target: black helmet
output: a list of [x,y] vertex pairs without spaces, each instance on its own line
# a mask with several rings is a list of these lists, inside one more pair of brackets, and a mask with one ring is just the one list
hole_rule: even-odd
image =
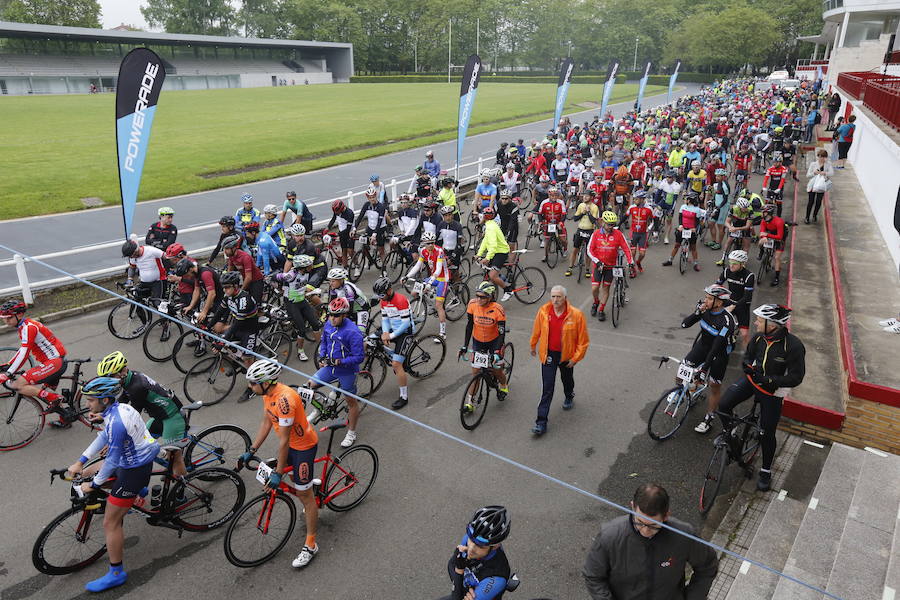
[[26,304],[21,299],[11,299],[4,302],[0,307],[0,317],[4,317],[18,315],[25,313],[27,308]]
[[241,239],[239,235],[235,234],[229,234],[222,239],[221,247],[224,249],[232,248],[236,247],[240,245]]
[[184,259],[179,260],[175,267],[174,271],[175,275],[180,276],[184,276],[191,268],[195,266],[194,262],[187,258],[182,258]]
[[121,246],[122,256],[127,258],[132,256],[138,248],[138,244],[132,240],[128,240]]
[[225,271],[220,277],[220,281],[221,285],[233,285],[240,286],[242,282],[240,273],[236,271]]
[[230,227],[234,227],[236,223],[234,216],[224,216],[219,219],[219,224]]
[[387,277],[380,277],[373,283],[373,291],[375,295],[381,296],[385,294],[392,286],[391,280]]
[[498,544],[508,537],[510,529],[510,522],[505,507],[494,505],[484,507],[476,511],[467,527],[467,537],[477,544],[483,546]]

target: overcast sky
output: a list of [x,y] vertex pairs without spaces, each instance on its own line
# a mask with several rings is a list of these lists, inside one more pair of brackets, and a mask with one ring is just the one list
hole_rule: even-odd
[[142,29],[148,29],[147,24],[142,15],[139,8],[141,3],[139,0],[99,0],[102,9],[101,18],[101,23],[103,28],[107,29],[115,27],[123,23],[135,26]]

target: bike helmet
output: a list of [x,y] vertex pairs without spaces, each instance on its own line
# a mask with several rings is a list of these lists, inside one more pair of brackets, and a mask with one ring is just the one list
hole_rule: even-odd
[[777,211],[777,206],[774,204],[766,204],[762,209],[762,213],[764,216],[769,215],[775,215]]
[[289,198],[296,198],[297,196],[297,195],[296,191],[289,191],[286,193],[286,197]]
[[496,285],[489,281],[482,281],[478,286],[476,290],[476,294],[480,292],[492,296],[496,293]]
[[264,206],[263,211],[266,214],[277,214],[278,210],[275,204],[268,204]]
[[618,223],[619,219],[615,212],[609,211],[604,211],[602,214],[602,218],[603,222],[609,224],[614,225]]
[[22,300],[12,299],[4,302],[0,307],[0,317],[17,316],[26,312],[27,308],[26,304]]
[[108,377],[120,371],[127,366],[127,359],[121,351],[114,351],[103,358],[97,365],[97,375],[100,377]]
[[728,256],[728,260],[736,262],[745,263],[748,261],[748,255],[746,251],[740,250],[733,250]]
[[741,210],[744,211],[748,210],[751,206],[749,201],[745,198],[740,198],[736,203],[736,207]]
[[252,203],[253,201],[253,197],[250,193],[246,193],[241,196],[241,202],[244,203]]
[[773,303],[766,303],[754,309],[753,314],[764,319],[774,322],[784,327],[788,322],[790,318],[792,310],[786,306]]
[[697,160],[693,160],[691,164],[692,168],[702,167],[701,166],[701,162]]
[[392,288],[392,284],[391,280],[387,277],[383,277],[377,278],[373,285],[373,291],[376,296],[383,296],[386,294],[387,290]]
[[186,251],[184,247],[178,242],[172,244],[166,248],[165,253],[165,257],[170,258],[178,257],[180,255],[185,255]]
[[482,216],[486,219],[492,219],[495,217],[496,213],[495,209],[493,207],[487,206],[489,207],[485,207],[482,211]]
[[331,301],[328,306],[328,315],[344,315],[349,313],[350,309],[349,301],[343,297],[338,297]]
[[367,198],[372,198],[377,196],[377,190],[375,186],[373,185],[369,185],[365,191],[365,196],[366,194]]
[[339,267],[334,267],[328,271],[327,275],[327,279],[332,280],[343,280],[347,278],[348,274],[345,268]]
[[85,383],[82,387],[82,395],[100,398],[116,398],[121,392],[121,384],[119,379],[110,377],[97,377]]
[[220,284],[223,286],[240,286],[242,283],[242,279],[241,274],[235,271],[225,271],[220,277]]
[[725,168],[720,168],[715,170],[715,175],[718,176],[727,176],[727,172]]
[[336,198],[331,204],[331,208],[334,213],[340,213],[345,210],[346,206],[342,200]]
[[704,289],[704,293],[708,295],[712,296],[717,299],[724,300],[730,300],[730,290],[724,286],[716,284],[713,284],[708,286]]
[[191,268],[195,266],[194,262],[187,258],[181,258],[175,266],[174,272],[176,276],[180,277],[186,275]]
[[289,232],[290,234],[296,236],[302,236],[306,234],[306,230],[305,226],[299,223],[295,223],[290,227]]
[[255,222],[250,222],[245,225],[244,227],[244,231],[247,232],[258,232],[260,228],[260,224],[259,223],[254,221]]
[[233,228],[237,222],[233,216],[224,216],[220,218],[219,223],[221,225],[231,227]]
[[585,167],[590,168],[591,168],[594,166],[594,162],[593,158],[589,158],[585,160]]
[[508,190],[504,189],[504,190],[500,192],[500,197],[503,198],[511,198],[512,196],[510,192]]
[[304,254],[296,258],[293,262],[294,268],[306,268],[311,267],[314,263],[314,257]]
[[510,520],[504,507],[495,505],[484,507],[475,512],[466,529],[467,537],[479,546],[486,546],[498,544],[508,537],[510,530]]
[[633,196],[635,199],[640,198],[645,198],[647,194],[646,190],[640,189],[634,192]]
[[774,153],[772,158],[773,162],[781,162],[783,161],[783,157],[781,153],[778,152]]
[[544,174],[540,176],[539,181],[541,183],[548,183],[550,180],[549,176],[545,174]]
[[428,150],[425,155],[427,157],[433,157],[434,155],[433,151],[429,150]]
[[121,248],[122,256],[126,258],[130,258],[138,249],[138,245],[134,240],[129,240],[124,242]]
[[378,174],[372,174],[370,177],[370,182],[374,182],[379,180],[380,178]]
[[276,380],[281,370],[281,365],[272,360],[264,359],[255,361],[247,370],[246,376],[247,382],[256,383],[271,382]]
[[421,234],[421,243],[424,244],[434,243],[436,240],[436,236],[434,232],[426,231]]
[[408,194],[404,193],[399,195],[398,199],[400,203],[405,203],[403,202],[410,203],[412,199],[410,194]]
[[454,206],[450,205],[444,205],[440,210],[440,214],[443,215],[454,214],[455,210]]
[[223,249],[227,249],[239,247],[241,244],[241,239],[239,235],[235,234],[229,234],[222,239],[221,246]]
[[776,126],[774,129],[774,133],[778,134],[782,133],[784,128],[781,126]]
[[158,216],[174,215],[174,209],[170,207],[166,206],[163,207],[161,207],[158,211]]

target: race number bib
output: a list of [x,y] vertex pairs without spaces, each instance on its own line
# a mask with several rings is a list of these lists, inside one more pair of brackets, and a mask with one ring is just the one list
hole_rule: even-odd
[[696,369],[687,365],[683,363],[679,363],[678,372],[677,374],[678,378],[687,383],[691,382],[693,380]]
[[616,195],[616,203],[620,204],[624,202],[624,196],[622,195]]
[[774,248],[775,242],[775,240],[770,238],[765,238],[763,241],[763,247],[769,249]]
[[737,239],[742,237],[742,235],[740,231],[735,231],[737,232],[732,232],[729,234],[731,238],[733,238]]
[[489,365],[489,361],[490,357],[489,354],[478,352],[474,352],[472,363],[473,368],[487,368]]
[[256,478],[260,483],[265,484],[269,481],[273,469],[264,463],[261,462],[258,467],[256,474]]
[[548,233],[556,233],[557,229],[557,225],[554,223],[549,223],[547,227]]
[[745,180],[745,176],[743,173],[740,173],[736,174],[736,181],[738,182],[742,182]]
[[366,311],[361,311],[357,313],[357,324],[361,327],[367,327],[369,320],[369,313]]
[[312,389],[304,387],[298,387],[297,390],[298,394],[305,403],[313,399],[314,393]]
[[687,229],[682,231],[682,235],[683,239],[691,239],[693,234],[693,230],[689,229]]
[[613,270],[613,276],[617,278],[619,278],[623,277],[623,269],[620,267],[614,267]]

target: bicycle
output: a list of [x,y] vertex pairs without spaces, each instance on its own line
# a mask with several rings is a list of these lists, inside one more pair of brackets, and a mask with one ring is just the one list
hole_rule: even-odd
[[338,233],[334,231],[330,231],[326,229],[312,234],[311,239],[314,244],[321,248],[321,256],[328,270],[337,265],[342,265],[341,260],[343,251],[340,247]]
[[115,305],[108,314],[107,325],[111,334],[120,339],[136,339],[142,335],[153,319],[154,314],[146,308],[152,306],[150,298],[138,293],[137,286],[117,281],[116,287],[122,290],[128,299],[144,306],[137,306],[133,303],[124,300]]
[[590,270],[589,266],[590,260],[587,255],[587,248],[592,232],[579,229],[574,234],[583,238],[581,245],[578,251],[573,269],[573,273],[576,278],[576,283],[580,284],[584,278],[590,277]]
[[[211,426],[194,433],[190,427],[191,414],[205,405],[199,402],[183,406],[180,411],[185,420],[187,445],[184,451],[184,461],[188,472],[211,466],[234,465],[241,454],[249,450],[252,442],[248,433],[242,428],[233,424],[220,424]],[[157,459],[158,463],[163,459]]]
[[684,275],[690,262],[690,242],[695,232],[691,229],[685,229],[681,231],[681,243],[679,251],[678,264],[678,268],[681,275]]
[[544,261],[551,270],[558,264],[559,259],[564,258],[563,244],[559,234],[559,224],[555,223],[546,223],[546,231],[547,235],[544,248],[545,252],[545,257]]
[[356,250],[350,264],[350,268],[348,272],[348,277],[351,282],[356,283],[367,268],[373,267],[378,271],[383,274],[382,268],[383,264],[381,259],[377,242],[378,235],[374,233],[366,236],[361,249]]
[[538,221],[537,217],[533,216],[529,221],[529,225],[526,233],[525,244],[525,249],[527,249],[532,239],[537,239],[541,237],[542,233],[540,225]]
[[156,307],[159,312],[168,315],[154,319],[144,332],[142,340],[142,346],[145,356],[153,362],[166,362],[172,359],[175,345],[184,332],[184,328],[180,321],[182,317],[181,304],[164,300]]
[[[217,528],[230,521],[244,501],[246,491],[243,481],[236,472],[218,466],[197,470],[178,480],[172,474],[170,464],[164,470],[152,472],[151,477],[162,477],[162,484],[153,484],[149,502],[143,494],[129,512],[142,514],[150,525],[176,530],[180,537],[183,531],[204,532]],[[32,549],[32,562],[39,572],[50,575],[61,575],[77,572],[99,560],[106,551],[102,520],[95,524],[94,518],[104,515],[108,492],[100,488],[84,495],[80,485],[89,478],[67,476],[66,468],[50,470],[51,486],[56,476],[73,483],[71,490],[71,507],[52,520],[39,535]],[[230,504],[221,502],[233,494]]]
[[[421,330],[429,315],[437,315],[435,292],[435,287],[423,280],[410,282],[405,280],[404,286],[407,291],[413,295],[410,304],[410,310],[416,330]],[[448,282],[446,289],[444,301],[444,308],[447,320],[454,322],[465,316],[470,297],[469,289],[463,282]]]
[[72,381],[69,389],[61,390],[62,399],[52,402],[17,393],[4,382],[5,391],[0,391],[0,451],[12,451],[26,446],[35,440],[44,428],[47,415],[57,414],[68,422],[78,421],[92,429],[96,426],[88,419],[88,408],[81,403],[81,387],[83,383],[81,376],[81,364],[91,362],[91,358],[79,359],[72,358],[66,361],[75,365],[72,376],[63,374],[59,379]]
[[[274,557],[288,542],[296,524],[297,510],[295,503],[286,495],[294,489],[290,481],[291,467],[287,468],[277,489],[268,489],[245,504],[229,524],[224,537],[224,551],[229,563],[245,568],[261,565]],[[313,493],[318,507],[326,506],[336,512],[344,512],[356,507],[367,497],[377,477],[379,464],[378,455],[372,447],[362,444],[356,444],[336,457],[331,453],[335,431],[346,426],[343,421],[322,427],[320,431],[330,431],[326,454],[315,459],[315,463],[323,465],[320,477],[313,480]],[[249,462],[256,463],[256,479],[263,484],[267,483],[278,460],[263,461],[254,456]]]
[[707,467],[700,493],[699,508],[701,514],[705,514],[710,510],[721,487],[726,466],[732,462],[737,462],[742,469],[746,478],[750,480],[753,476],[752,464],[760,447],[760,441],[763,433],[759,423],[759,402],[754,399],[753,406],[745,417],[738,417],[717,411],[717,415],[724,416],[730,423],[714,441],[714,450]]
[[[192,402],[200,402],[206,406],[212,406],[223,400],[233,390],[236,383],[238,374],[246,372],[246,367],[242,361],[243,357],[240,350],[233,350],[223,342],[210,341],[214,354],[199,360],[191,367],[185,375],[183,385],[183,390],[187,399]],[[256,343],[255,352],[269,359],[278,359],[279,353],[268,346],[263,338]]]
[[[510,341],[504,344],[500,354],[501,362],[491,367],[491,354],[473,351],[471,359],[466,361],[471,363],[472,367],[480,369],[478,373],[473,376],[468,385],[464,388],[462,400],[460,406],[460,420],[463,427],[467,430],[475,430],[484,417],[491,393],[499,394],[499,384],[494,373],[494,368],[498,367],[502,369],[509,381],[514,365],[514,346]],[[458,360],[463,357],[460,353]]]
[[411,248],[412,244],[411,240],[404,239],[395,244],[393,249],[387,255],[383,264],[383,274],[391,280],[392,284],[396,284],[406,273],[413,264],[413,256]]
[[647,431],[650,438],[659,441],[667,440],[674,435],[683,424],[688,414],[693,407],[705,399],[707,388],[706,375],[702,368],[689,365],[673,357],[665,356],[653,356],[652,360],[660,362],[658,368],[669,361],[678,364],[677,379],[681,382],[674,387],[663,392],[650,414],[647,425]]
[[[516,256],[512,261],[504,264],[505,271],[503,278],[512,288],[511,293],[521,302],[525,304],[533,304],[541,300],[547,289],[547,279],[542,270],[536,267],[521,267]],[[470,289],[475,287],[479,281],[489,281],[490,266],[481,265],[483,272],[482,276],[472,275],[467,281],[467,285]],[[526,249],[521,249],[510,252],[517,255],[530,252]]]

